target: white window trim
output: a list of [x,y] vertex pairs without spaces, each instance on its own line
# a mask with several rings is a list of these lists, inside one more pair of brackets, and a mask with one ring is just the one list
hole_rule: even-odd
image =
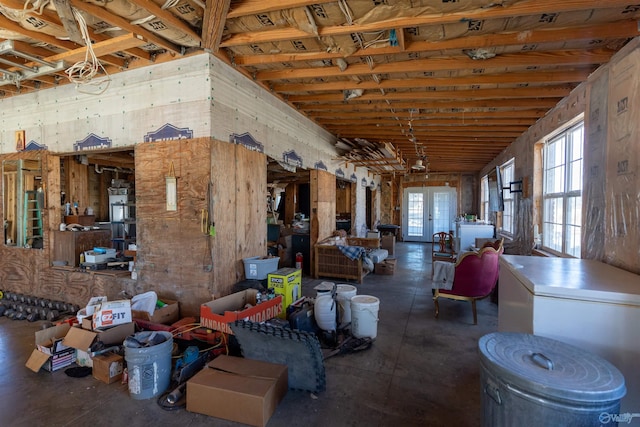
[[489,222],[489,186],[488,175],[484,175],[481,179],[480,195],[481,195],[480,215],[480,219]]
[[[581,160],[584,166],[584,134],[585,130],[584,123],[584,115],[581,114],[561,128],[544,139],[542,158],[543,163],[542,172],[543,179],[542,188],[542,200],[541,207],[542,213],[541,218],[542,226],[541,235],[542,239],[541,246],[541,250],[560,257],[575,258],[575,256],[567,252],[565,248],[567,228],[567,202],[570,198],[583,196],[584,178],[584,171],[582,178],[582,186],[579,190],[567,191],[545,194],[546,178],[546,168],[547,144],[556,139],[561,135],[570,133],[571,130],[581,125],[583,126],[582,155]],[[562,198],[563,202],[562,221],[562,251],[551,248],[545,244],[544,238],[545,234],[545,201],[552,198]],[[568,145],[565,146],[564,177],[565,189],[568,182],[570,170],[567,166],[569,161],[566,155],[568,150]],[[575,162],[575,159],[570,160]],[[579,226],[582,228],[583,224]]]
[[[502,220],[498,231],[500,235],[512,238],[515,234],[516,215],[515,214],[515,198],[509,190],[504,190],[502,191],[504,207],[508,202],[511,206],[511,223],[510,225],[511,231],[506,230],[504,226],[505,222],[504,209],[502,213]],[[506,168],[511,167],[515,175],[515,158],[512,158],[501,165],[500,169],[502,180],[502,184],[503,188],[509,186],[511,181],[515,179],[515,176],[513,176],[507,179],[505,176],[504,171]]]

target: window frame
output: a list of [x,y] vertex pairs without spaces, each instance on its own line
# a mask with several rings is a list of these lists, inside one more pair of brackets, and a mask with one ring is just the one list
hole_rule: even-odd
[[[510,191],[502,189],[502,194],[504,207],[502,212],[499,233],[508,237],[513,237],[515,234],[515,196]],[[503,188],[507,188],[514,180],[515,172],[515,158],[511,158],[500,166],[500,172],[502,180],[502,184]],[[505,174],[508,169],[510,171],[509,175]]]
[[481,198],[480,203],[480,219],[486,222],[490,221],[489,220],[489,184],[488,175],[484,175],[481,179],[480,198]]
[[[541,248],[545,251],[561,257],[581,258],[582,244],[581,240],[582,224],[582,201],[584,181],[584,144],[585,136],[584,120],[581,116],[578,120],[573,121],[545,139],[542,148],[542,172],[541,221],[542,225],[541,236]],[[550,147],[558,142],[563,144],[561,153],[554,153],[561,155],[561,160],[550,165]],[[554,176],[554,181],[550,182],[550,173],[561,168],[560,175],[562,182],[562,190],[548,188],[549,185],[554,185],[559,175]],[[550,226],[560,227],[560,246],[550,243],[551,232],[558,233],[549,229]],[[549,207],[553,201],[560,204],[559,213],[559,223],[555,216],[552,220],[550,216]],[[575,135],[579,128],[581,137],[579,157],[575,157]],[[571,171],[579,171],[579,186],[574,183],[576,175],[572,176]],[[574,251],[569,246],[568,237],[572,237]],[[579,225],[574,224],[577,216],[579,220]],[[577,167],[570,167],[578,163]],[[570,218],[571,213],[575,214]]]

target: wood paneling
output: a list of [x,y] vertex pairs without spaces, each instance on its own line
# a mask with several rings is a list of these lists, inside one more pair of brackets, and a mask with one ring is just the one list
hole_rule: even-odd
[[[137,264],[139,287],[143,290],[153,289],[159,294],[181,301],[181,312],[185,315],[198,315],[200,304],[210,300],[215,296],[223,296],[231,292],[233,285],[244,278],[243,257],[266,255],[266,159],[264,155],[230,143],[203,138],[193,140],[158,142],[141,144],[136,147],[136,185],[138,228],[138,242]],[[169,172],[172,160],[178,185],[178,211],[166,211],[165,196],[165,177]],[[206,235],[206,223],[203,231],[202,222],[208,213],[209,221],[215,223],[215,236]]]
[[266,169],[267,161],[265,155],[236,145],[235,155],[236,215],[236,253],[239,259],[237,264],[243,274],[244,268],[242,258],[253,256],[265,256],[267,252],[266,248],[267,228],[266,224],[267,204],[267,194]]
[[85,207],[90,203],[89,194],[89,179],[88,166],[80,163],[72,157],[67,157],[65,160],[65,169],[66,173],[65,177],[66,181],[65,185],[66,191],[66,200],[71,203],[78,202],[78,206],[83,210],[79,214],[83,213]]
[[[312,249],[318,241],[326,237],[331,236],[336,227],[336,180],[335,175],[329,173],[321,170],[310,170],[310,181],[311,203],[310,245]],[[310,265],[315,265],[315,251],[310,251],[311,260]]]
[[[153,290],[160,294],[182,301],[183,314],[191,315],[199,313],[199,305],[210,298],[209,287],[213,280],[210,258],[207,254],[209,237],[201,233],[201,215],[206,206],[206,199],[210,170],[210,139],[203,138],[192,140],[168,141],[140,144],[136,146],[136,190],[137,242],[138,246],[136,268],[141,288],[146,291]],[[177,189],[178,207],[176,211],[166,211],[165,176],[169,175],[172,163],[177,179]]]

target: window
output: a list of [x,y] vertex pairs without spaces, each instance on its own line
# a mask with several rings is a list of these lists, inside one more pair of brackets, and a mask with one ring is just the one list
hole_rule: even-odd
[[[505,234],[514,235],[514,194],[507,189],[503,191],[504,209],[502,216],[502,223],[500,231]],[[501,166],[502,186],[505,187],[509,187],[510,183],[514,181],[514,160],[512,159]]]
[[544,248],[556,253],[579,258],[581,254],[582,174],[583,143],[584,123],[581,121],[545,142],[543,153],[543,229],[542,244]]
[[486,222],[490,221],[489,220],[489,184],[488,175],[482,176],[481,185],[481,206],[480,219]]

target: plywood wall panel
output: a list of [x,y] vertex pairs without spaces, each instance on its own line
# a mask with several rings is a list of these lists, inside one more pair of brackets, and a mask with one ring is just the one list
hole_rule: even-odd
[[[124,280],[128,281],[127,277],[116,277],[97,274],[94,274],[92,280],[92,285],[88,292],[87,300],[94,296],[107,296],[108,300],[117,300],[125,298],[125,295],[121,292],[125,289],[119,283]],[[130,294],[134,295],[139,292]]]
[[236,223],[237,219],[235,214],[237,194],[236,189],[236,181],[235,146],[227,142],[212,140],[210,152],[211,160],[211,186],[210,221],[215,223],[215,236],[211,238],[212,254],[212,260],[215,288],[210,288],[210,294],[220,297],[229,294],[231,290],[231,285],[240,280],[242,266],[236,255]]
[[68,274],[66,283],[63,292],[63,301],[79,304],[83,304],[86,305],[92,295],[92,289],[94,284],[93,275],[86,272],[72,272]]
[[1,245],[2,262],[0,264],[2,267],[0,271],[0,282],[4,291],[8,290],[33,296],[36,289],[36,280],[37,274],[35,258],[41,254],[41,250],[26,249]]
[[[329,173],[321,170],[310,170],[311,188],[311,244],[313,245],[320,239],[330,236],[336,228],[336,180],[335,175]],[[315,223],[318,226],[314,227]]]
[[[210,141],[207,137],[193,140],[167,141],[136,145],[136,207],[138,239],[137,265],[138,279],[145,290],[154,290],[159,294],[175,298],[183,302],[182,308],[185,315],[197,315],[201,303],[209,299],[214,275],[207,257],[193,255],[207,252],[207,238],[201,233],[201,215],[206,207],[206,196],[210,170]],[[174,174],[177,178],[177,211],[166,211],[165,176],[170,175],[172,163]]]
[[38,287],[31,295],[48,298],[49,299],[62,301],[79,304],[79,301],[66,300],[67,277],[69,273],[68,271],[49,268],[41,271],[39,285]]
[[66,165],[67,165],[66,176],[66,192],[67,200],[73,204],[77,201],[81,210],[80,214],[82,214],[85,208],[90,204],[89,193],[89,181],[88,166],[82,164],[75,160],[70,158]]
[[[46,218],[47,223],[43,222],[44,230],[53,230],[57,229],[63,218],[63,214],[60,202],[61,183],[60,174],[60,159],[58,156],[48,155],[42,162],[43,173],[46,174],[46,190],[45,194],[47,198],[45,204],[43,211],[43,220]],[[53,232],[48,235],[52,236]]]
[[235,154],[236,176],[235,182],[236,186],[236,253],[238,257],[236,264],[242,273],[244,269],[242,258],[254,256],[267,256],[266,246],[267,230],[266,220],[267,208],[266,156],[264,154],[249,150],[241,146],[236,146]]

